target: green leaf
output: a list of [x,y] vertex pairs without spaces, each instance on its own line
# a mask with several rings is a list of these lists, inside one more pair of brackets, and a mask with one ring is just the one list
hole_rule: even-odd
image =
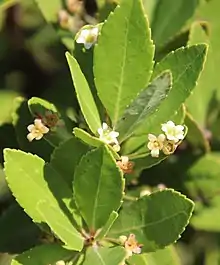
[[18,1],[19,0],[0,0],[0,11],[3,11],[11,6],[15,5]]
[[37,264],[37,265],[54,264],[60,260],[65,260],[73,256],[73,253],[68,250],[57,244],[46,244],[44,245],[38,246],[19,255],[15,257],[12,261],[11,265],[30,265]]
[[55,147],[54,151],[51,156],[51,161],[50,163],[55,170],[62,176],[71,188],[72,190],[72,185],[74,174],[75,169],[83,155],[87,153],[89,151],[89,147],[81,141],[78,139],[74,137],[73,137],[62,143],[56,148]]
[[[219,40],[218,36],[220,28],[219,13],[218,11],[220,7],[220,2],[217,0],[213,0],[208,2],[204,1],[200,8],[199,8],[197,16],[202,18],[203,24],[206,29],[206,40],[202,40],[209,43],[208,59],[205,68],[198,85],[199,87],[203,87],[203,92],[198,88],[199,92],[204,93],[206,90],[208,95],[209,91],[217,90],[217,96],[220,100],[220,89],[219,85],[220,81],[220,77],[218,74],[218,69],[220,62]],[[201,42],[201,37],[200,39],[197,38],[191,41]],[[205,75],[203,78],[203,74]],[[204,96],[205,98],[205,93]]]
[[[191,224],[197,229],[209,231],[220,231],[220,214],[219,216],[220,208],[219,186],[220,176],[220,154],[217,152],[211,152],[203,156],[195,162],[193,164],[186,173],[186,177],[185,186],[188,192],[193,199],[196,203],[195,212],[191,220]],[[210,216],[214,216],[216,218],[210,218]]]
[[[201,74],[197,84],[192,94],[187,101],[187,106],[189,112],[198,123],[202,127],[206,125],[206,120],[210,101],[216,88],[216,86],[212,83],[214,78],[216,78],[215,67],[213,63],[216,59],[213,53],[212,45],[210,47],[207,54],[207,58],[204,69]],[[208,35],[207,35],[202,27],[199,23],[194,23],[191,28],[189,39],[189,44],[205,43],[211,45]]]
[[30,113],[27,102],[24,98],[18,97],[14,102],[12,117],[12,121],[14,126],[18,142],[22,150],[36,154],[43,158],[45,161],[49,161],[53,148],[44,138],[38,141],[35,141],[29,142],[27,138],[27,134],[29,133],[27,129],[28,125],[32,124],[33,122],[33,118]]
[[[98,94],[112,121],[113,125],[115,125],[123,113],[125,109],[141,90],[147,86],[150,78],[153,65],[153,61],[154,47],[150,38],[150,32],[147,20],[140,0],[123,0],[120,5],[115,9],[114,13],[109,16],[103,26],[94,51],[94,68],[95,82]],[[106,55],[108,55],[108,63],[106,63]]]
[[71,74],[75,88],[77,97],[81,108],[81,110],[88,125],[91,130],[94,134],[97,134],[97,130],[101,127],[101,124],[99,114],[93,97],[90,89],[88,85],[87,81],[80,68],[75,58],[70,55],[70,53],[66,53],[66,57],[68,62]]
[[0,245],[0,252],[19,253],[24,251],[32,247],[38,243],[38,239],[40,235],[40,231],[39,229],[26,214],[22,208],[16,203],[14,203],[2,213],[0,217],[1,236]]
[[[205,132],[200,128],[198,124],[189,113],[187,113],[185,121],[185,124],[188,128],[188,133],[186,137],[186,138],[193,148],[198,148],[202,150],[204,152],[209,152],[210,150],[210,146],[208,141],[205,137]],[[196,105],[195,102],[194,104]]]
[[115,247],[111,248],[107,247],[99,247],[95,248],[93,247],[89,247],[87,250],[86,255],[84,260],[83,265],[111,265],[122,264],[126,256],[126,252],[124,248],[120,247]]
[[119,132],[119,139],[121,142],[129,136],[135,133],[135,129],[143,123],[145,123],[150,115],[157,111],[160,105],[167,96],[170,90],[172,82],[172,76],[170,71],[166,71],[152,81],[152,82],[146,89],[140,92],[140,93],[134,100],[126,109],[122,117],[119,121],[117,125],[115,130]]
[[[83,45],[75,42],[74,50],[73,52],[73,56],[77,61],[79,65],[82,72],[86,79],[93,96],[96,105],[101,118],[101,120],[105,120],[106,113],[102,104],[97,94],[97,91],[95,86],[93,68],[93,48],[89,49],[85,49]],[[102,25],[101,23],[95,26],[99,28],[100,31],[102,26]],[[90,29],[94,27],[90,25],[84,27],[86,30],[86,28]],[[75,40],[77,37],[76,35]]]
[[177,254],[174,247],[172,246],[167,247],[167,248],[151,253],[139,255],[134,255],[129,259],[128,263],[131,265],[133,264],[138,265],[180,265],[180,259]]
[[17,93],[13,92],[15,91],[5,90],[1,90],[0,93],[0,103],[1,107],[0,118],[0,125],[7,121],[7,122],[11,121],[11,113],[14,99],[17,97]]
[[[74,128],[74,134],[76,137],[80,139],[85,143],[93,147],[99,147],[103,145],[104,143],[103,141],[99,140],[99,138],[94,137],[90,135],[90,134],[79,128]],[[108,147],[112,154],[115,158],[115,159],[120,160],[120,157],[118,153],[116,153],[112,147],[113,146],[107,145],[106,146]]]
[[118,213],[114,211],[113,211],[110,216],[108,220],[104,226],[96,236],[96,238],[95,236],[96,240],[98,240],[104,238],[108,233],[110,229],[114,223],[115,221],[118,217]]
[[[41,200],[47,201],[51,206],[55,207],[59,211],[61,207],[65,213],[70,215],[74,210],[71,203],[72,197],[72,192],[65,182],[48,163],[45,166],[45,162],[40,158],[35,155],[28,153],[23,152],[19,150],[8,149],[4,149],[5,169],[6,179],[10,188],[20,205],[24,208],[26,212],[36,223],[45,222],[35,209]],[[18,178],[18,171],[21,177]],[[24,194],[24,190],[26,191]]]
[[81,251],[84,243],[84,239],[81,234],[77,231],[73,225],[73,224],[63,212],[55,207],[49,205],[47,201],[40,201],[37,206],[37,210],[52,230],[58,237],[60,239],[65,243],[69,250],[70,249]]
[[153,0],[143,0],[143,5],[149,21],[150,22],[150,26],[151,25],[154,15],[155,10],[157,3],[157,1]]
[[57,23],[58,21],[58,11],[62,9],[62,0],[45,1],[43,0],[35,0],[36,3],[41,11],[43,15],[47,21],[48,22],[53,23]]
[[[157,47],[160,47],[167,43],[170,39],[175,37],[175,36],[182,28],[186,23],[193,15],[199,3],[199,0],[188,0],[190,1],[182,0],[176,0],[175,2],[171,0],[158,0],[154,12],[153,20],[151,24],[152,30],[152,34],[154,42]],[[166,12],[163,11],[166,10]]]
[[212,198],[213,197],[219,193],[219,186],[218,184],[220,180],[220,154],[217,152],[212,152],[203,156],[195,162],[193,164],[186,173],[187,177],[185,184],[189,193],[191,197],[196,198],[200,197],[201,192],[202,194],[204,199]]
[[200,73],[202,71],[205,58],[206,58],[207,46],[203,44],[182,48],[181,48],[169,54],[160,62],[156,66],[154,70],[153,77],[154,78],[167,69],[168,69],[172,72],[173,80],[173,85],[171,90],[166,99],[162,103],[158,111],[151,115],[145,123],[137,130],[136,135],[139,135],[151,132],[155,134],[161,131],[160,128],[162,123],[168,121],[171,117],[181,106],[189,96],[191,92],[195,86]]
[[188,199],[183,195],[170,189],[155,192],[148,196],[141,197],[138,201],[135,201],[123,206],[118,218],[114,224],[107,237],[118,237],[122,235],[128,236],[131,232],[135,234],[139,243],[143,244],[143,251],[149,252],[159,250],[157,249],[163,248],[176,241],[184,230],[189,221],[193,208],[193,202]]
[[112,211],[117,211],[122,203],[122,198],[124,187],[124,180],[121,173],[119,169],[116,165],[114,158],[108,150],[106,146],[103,146],[91,151],[84,156],[81,160],[79,165],[76,169],[74,179],[73,187],[76,203],[84,219],[89,227],[91,231],[95,231],[105,225],[106,221],[107,222]]
[[[45,140],[47,140],[53,147],[57,146],[62,142],[70,138],[72,134],[68,132],[65,126],[65,124],[59,125],[59,123],[61,120],[60,114],[58,112],[55,106],[47,101],[43,99],[35,97],[32,97],[32,98],[28,100],[28,106],[33,118],[39,118],[43,119],[46,117],[47,113],[48,112],[52,114],[57,116],[57,125],[58,123],[57,127],[56,124],[52,127],[51,128],[46,123],[46,126],[50,129],[48,133],[44,135]],[[53,118],[48,121],[51,122],[52,119],[53,124]],[[63,120],[62,121],[64,124]]]

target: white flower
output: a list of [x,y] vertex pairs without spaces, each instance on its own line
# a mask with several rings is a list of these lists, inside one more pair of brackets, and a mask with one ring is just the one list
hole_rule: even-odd
[[147,146],[150,151],[151,149],[151,156],[154,157],[159,157],[159,151],[162,150],[163,146],[163,144],[166,138],[164,134],[160,134],[157,138],[156,136],[152,134],[148,134],[148,139],[149,141]]
[[184,138],[184,126],[180,125],[175,125],[173,121],[168,121],[167,123],[163,124],[162,125],[162,130],[166,135],[167,139],[175,142],[176,143]]
[[34,124],[29,125],[27,128],[30,133],[27,136],[27,138],[30,142],[35,139],[38,140],[40,140],[43,136],[45,134],[49,132],[49,128],[48,128],[42,123],[41,119],[35,119],[34,122]]
[[92,28],[86,28],[82,29],[78,36],[76,40],[77,43],[82,43],[86,49],[90,49],[92,46],[97,40],[99,30],[98,27],[94,27]]
[[101,128],[98,129],[99,139],[108,144],[113,144],[118,147],[119,145],[117,138],[119,135],[119,133],[110,129],[106,123],[103,123]]

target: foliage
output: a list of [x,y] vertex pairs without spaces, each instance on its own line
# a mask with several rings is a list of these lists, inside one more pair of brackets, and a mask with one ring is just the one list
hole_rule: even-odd
[[184,0],[97,0],[90,6],[86,1],[72,0],[60,1],[0,0],[0,110],[0,137],[1,155],[0,180],[0,253],[0,264],[27,265],[32,264],[81,265],[145,265],[201,265],[218,264],[220,220],[219,215],[220,205],[219,188],[220,139],[219,76],[217,72],[219,60],[219,0]]

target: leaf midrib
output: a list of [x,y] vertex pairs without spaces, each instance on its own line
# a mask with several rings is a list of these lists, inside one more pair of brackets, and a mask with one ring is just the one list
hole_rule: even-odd
[[121,233],[128,232],[132,230],[136,230],[146,228],[150,226],[156,225],[173,218],[181,214],[186,215],[188,218],[188,216],[186,212],[186,211],[181,210],[183,211],[180,211],[167,217],[164,217],[164,218],[157,221],[151,222],[144,224],[143,223],[144,219],[142,220],[142,224],[138,226],[132,226],[128,228],[124,229],[111,232],[111,234],[116,234]]
[[94,223],[96,223],[95,219],[96,221],[96,213],[98,205],[98,201],[100,190],[101,184],[102,180],[101,182],[103,176],[102,172],[103,162],[103,151],[102,153],[102,165],[100,169],[100,172],[99,177],[100,175],[98,182],[97,190],[95,198],[93,210],[92,215],[92,227],[93,229],[96,228],[96,224]]
[[[122,86],[124,82],[124,75],[125,65],[127,56],[127,47],[128,41],[125,41],[124,51],[123,53],[122,66],[120,79],[118,89],[118,94],[115,106],[114,114],[113,125],[115,125],[117,123],[119,115],[120,106],[122,91],[123,86]],[[125,36],[125,40],[127,40],[127,38],[129,31],[129,22],[131,18],[131,11],[132,9],[134,4],[134,0],[132,6],[132,7],[131,7],[128,19],[126,22],[127,25],[126,30]],[[136,1],[138,0],[135,0]]]

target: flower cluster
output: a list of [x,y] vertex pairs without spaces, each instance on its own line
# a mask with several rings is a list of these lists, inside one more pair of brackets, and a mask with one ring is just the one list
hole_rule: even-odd
[[41,138],[50,131],[55,131],[58,126],[63,126],[64,124],[63,120],[61,119],[60,118],[58,114],[48,110],[49,111],[46,111],[44,116],[38,115],[37,114],[37,118],[34,120],[34,124],[30,124],[27,128],[29,132],[27,136],[27,138],[30,142],[34,140],[34,139],[37,140],[43,139]]
[[130,159],[126,156],[121,156],[121,160],[116,162],[116,163],[123,172],[125,174],[131,174],[133,171],[134,163],[128,160]]
[[34,124],[30,124],[27,128],[29,132],[27,136],[27,138],[30,142],[34,140],[34,139],[38,140],[42,139],[43,136],[49,132],[49,128],[47,127],[43,124],[41,119],[35,119],[34,122]]
[[143,245],[138,243],[134,234],[130,234],[129,237],[123,235],[119,237],[120,242],[124,247],[127,253],[126,258],[127,259],[133,255],[134,254],[140,254],[141,252],[142,247]]
[[105,143],[108,144],[112,145],[114,149],[116,152],[120,151],[120,146],[118,141],[117,138],[119,135],[119,133],[115,131],[110,128],[109,127],[106,123],[103,123],[101,128],[98,129],[99,139]]
[[163,135],[163,133],[158,136],[152,135],[154,134],[148,134],[148,139],[149,141],[147,146],[150,151],[151,149],[151,156],[154,157],[159,157],[159,154],[161,150],[165,155],[169,155],[173,153],[176,149],[177,147],[184,138],[184,126],[180,125],[175,125],[173,121],[169,121],[166,123],[162,124],[161,128],[164,133]]
[[96,43],[99,31],[99,29],[96,25],[96,27],[86,28],[84,28],[81,30],[76,38],[76,42],[79,43],[84,44],[85,49],[89,49]]

